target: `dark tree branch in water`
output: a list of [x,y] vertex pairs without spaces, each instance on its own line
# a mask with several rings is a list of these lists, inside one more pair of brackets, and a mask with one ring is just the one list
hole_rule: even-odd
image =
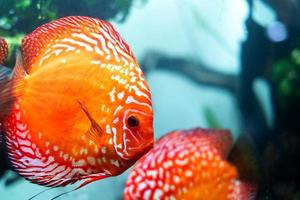
[[141,62],[141,66],[142,66],[145,73],[146,73],[154,69],[161,70],[165,70],[173,72],[178,73],[185,76],[191,80],[197,83],[220,88],[224,89],[232,93],[236,93],[238,89],[238,76],[229,74],[227,74],[212,70],[208,67],[198,62],[190,60],[185,58],[169,57],[160,53],[156,52],[148,52],[144,57]]
[[[170,57],[159,53],[151,52],[147,53],[141,63],[146,73],[152,70],[166,70],[180,74],[199,84],[222,88],[230,92],[235,96],[242,119],[242,131],[250,135],[257,147],[261,162],[259,167],[262,175],[259,179],[261,182],[257,183],[258,189],[258,199],[296,199],[300,193],[299,169],[300,163],[300,156],[299,152],[300,142],[299,136],[300,128],[299,118],[300,108],[299,103],[291,104],[287,107],[282,107],[279,102],[278,98],[280,94],[272,73],[274,70],[274,65],[281,59],[286,59],[290,57],[291,53],[295,48],[299,49],[300,37],[300,2],[291,0],[262,0],[275,10],[278,18],[285,26],[288,36],[284,41],[278,42],[271,41],[267,36],[265,27],[261,26],[251,17],[253,2],[252,0],[247,0],[249,7],[249,14],[246,24],[248,32],[248,37],[246,41],[241,44],[241,73],[237,76],[225,74],[212,70],[201,63],[184,58]],[[271,92],[271,98],[274,114],[274,125],[272,129],[268,127],[264,113],[260,103],[253,91],[253,84],[256,78],[264,78],[270,84]]]
[[[242,117],[242,123],[243,131],[250,134],[253,138],[259,149],[263,148],[266,141],[264,136],[268,135],[268,131],[267,124],[263,110],[253,90],[253,83],[255,79],[263,74],[261,68],[255,66],[265,66],[264,60],[268,52],[263,52],[263,49],[266,49],[262,37],[265,35],[261,33],[264,29],[251,21],[247,25],[254,31],[249,31],[250,37],[246,42],[242,44],[242,71],[239,76],[235,75],[227,74],[210,69],[210,67],[206,66],[201,63],[184,58],[170,57],[157,52],[148,52],[141,61],[141,65],[145,73],[151,72],[151,70],[167,70],[184,76],[198,84],[220,88],[230,92],[236,97]],[[255,48],[260,45],[261,52]]]

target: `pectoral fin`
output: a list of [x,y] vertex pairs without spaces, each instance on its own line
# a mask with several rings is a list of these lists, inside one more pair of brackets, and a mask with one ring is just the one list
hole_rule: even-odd
[[91,139],[96,142],[99,138],[102,135],[103,131],[101,127],[99,125],[94,119],[88,111],[85,105],[83,104],[78,100],[79,101],[77,101],[80,106],[82,110],[85,114],[89,120],[91,124],[90,128],[87,130],[86,135]]

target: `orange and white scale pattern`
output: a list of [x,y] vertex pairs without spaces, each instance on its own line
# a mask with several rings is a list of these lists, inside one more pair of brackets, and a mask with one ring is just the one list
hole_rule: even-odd
[[[104,105],[100,108],[103,112],[112,113],[115,117],[112,123],[107,124],[104,129],[105,133],[111,137],[109,144],[113,146],[117,155],[122,158],[126,159],[127,143],[131,141],[126,137],[130,134],[133,139],[134,135],[127,125],[125,121],[128,112],[136,112],[141,113],[141,111],[134,109],[135,105],[152,111],[151,96],[148,86],[145,82],[143,74],[129,48],[129,47],[116,31],[111,24],[101,20],[85,17],[66,17],[42,26],[37,29],[32,33],[24,38],[22,45],[22,51],[29,77],[30,71],[37,67],[43,67],[48,60],[58,58],[62,64],[67,64],[68,61],[63,59],[63,53],[71,53],[75,56],[83,52],[89,52],[95,55],[95,59],[86,64],[94,65],[110,72],[110,78],[113,86],[108,94],[108,98],[111,104],[115,103],[117,106],[109,107]],[[104,146],[100,148],[95,144],[83,136],[81,139],[86,141],[91,148],[82,147],[73,152],[77,156],[62,151],[58,145],[44,139],[43,132],[31,133],[30,128],[22,122],[22,116],[26,111],[21,109],[19,104],[22,100],[20,97],[16,102],[11,116],[5,122],[7,142],[11,161],[18,172],[29,180],[39,184],[50,186],[61,186],[73,183],[79,180],[88,179],[95,177],[111,175],[109,168],[103,170],[103,165],[117,168],[121,168],[122,164],[119,160],[106,157],[107,148]],[[31,142],[32,133],[40,139],[48,149],[40,149],[38,145]],[[123,132],[118,132],[116,126],[123,127]],[[75,159],[80,155],[82,159]],[[130,109],[126,109],[129,104]],[[89,151],[93,148],[93,152]],[[58,158],[54,156],[58,154]]]
[[237,175],[235,168],[226,162],[210,140],[205,134],[198,130],[193,130],[183,133],[179,131],[175,131],[168,134],[159,140],[151,151],[140,159],[138,163],[131,172],[127,180],[124,192],[124,200],[130,200],[139,199],[152,200],[199,199],[234,199],[235,186]]
[[[32,136],[26,124],[22,123],[22,112],[19,105],[20,101],[19,98],[16,102],[12,111],[13,114],[9,117],[6,120],[3,124],[5,128],[6,140],[10,161],[19,173],[24,176],[38,184],[51,186],[55,186],[56,184],[60,184],[72,182],[72,177],[78,173],[80,173],[80,169],[75,169],[79,172],[74,171],[72,172],[71,168],[64,166],[60,166],[55,161],[54,157],[45,152],[44,156],[41,151],[37,145],[31,142]],[[62,178],[66,176],[71,178]],[[50,147],[50,143],[48,146]]]

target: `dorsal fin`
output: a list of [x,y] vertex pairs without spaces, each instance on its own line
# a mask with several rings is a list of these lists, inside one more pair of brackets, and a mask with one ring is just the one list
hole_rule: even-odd
[[232,136],[230,131],[225,129],[213,129],[207,128],[209,129],[199,128],[198,128],[193,131],[198,131],[202,132],[208,136],[210,140],[219,151],[223,157],[224,158],[226,158],[228,155],[231,149],[233,142]]
[[5,39],[0,37],[0,64],[1,64],[7,59],[8,53],[8,45]]
[[22,49],[24,60],[30,72],[33,63],[37,60],[44,60],[50,56],[51,52],[56,56],[62,51],[66,52],[71,51],[82,50],[93,51],[103,56],[119,54],[120,58],[124,57],[135,60],[135,59],[131,52],[129,47],[110,23],[98,19],[81,16],[68,16],[43,25],[38,28],[22,40]]
[[233,147],[228,157],[228,161],[229,161],[235,165],[238,171],[240,176],[239,177],[241,180],[256,183],[260,183],[263,181],[262,178],[262,170],[259,163],[259,157],[252,138],[248,134],[244,133],[240,134]]
[[[6,104],[6,102],[4,98],[7,98],[6,93],[7,95],[7,86],[10,79],[11,70],[8,68],[0,65],[0,119],[7,113]],[[1,122],[0,124],[0,136],[1,134]]]
[[23,80],[23,79],[27,74],[28,76],[28,73],[24,66],[24,61],[22,55],[20,51],[17,51],[16,54],[17,54],[16,59],[16,63],[12,73],[12,78],[14,82],[18,82],[22,80]]

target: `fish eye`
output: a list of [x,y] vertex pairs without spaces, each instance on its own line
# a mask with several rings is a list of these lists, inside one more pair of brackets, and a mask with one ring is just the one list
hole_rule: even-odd
[[137,117],[135,116],[129,116],[127,120],[127,123],[129,127],[133,128],[138,126],[139,125],[139,121]]

